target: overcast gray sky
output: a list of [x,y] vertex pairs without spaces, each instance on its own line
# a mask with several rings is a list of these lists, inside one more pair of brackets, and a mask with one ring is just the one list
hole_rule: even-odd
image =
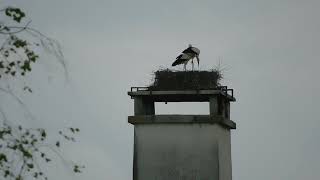
[[[54,129],[63,126],[78,126],[81,130],[77,143],[71,146],[65,146],[64,153],[68,159],[74,159],[87,166],[83,174],[74,176],[66,171],[59,172],[63,167],[52,167],[49,178],[54,179],[100,179],[127,180],[132,178],[133,125],[127,124],[127,116],[133,114],[133,102],[127,94],[131,86],[145,86],[151,82],[152,72],[160,67],[169,67],[177,55],[190,43],[201,50],[200,59],[201,69],[210,69],[216,65],[220,56],[225,76],[223,83],[234,89],[237,100],[231,107],[231,117],[237,124],[238,128],[232,131],[233,180],[283,180],[320,179],[320,144],[319,140],[320,134],[316,129],[320,125],[319,118],[320,86],[319,82],[320,30],[320,1],[314,0],[220,0],[176,1],[164,0],[160,1],[146,0],[142,1],[74,0],[37,0],[17,1],[5,1],[23,7],[32,21],[32,26],[56,39],[61,43],[68,65],[71,81],[66,85],[53,68],[47,67],[43,70],[39,67],[35,73],[46,72],[53,74],[53,80],[31,82],[35,87],[35,94],[25,98],[39,122],[29,122]],[[157,113],[208,113],[208,104],[187,105],[172,110],[173,104],[157,104]]]

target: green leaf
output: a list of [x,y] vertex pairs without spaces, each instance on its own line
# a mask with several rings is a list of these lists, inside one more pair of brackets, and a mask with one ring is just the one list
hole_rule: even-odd
[[5,154],[1,153],[0,154],[0,164],[2,160],[3,161],[7,162],[7,158]]
[[27,46],[27,42],[20,39],[16,39],[13,43],[13,45],[17,48],[23,47]]
[[76,173],[80,173],[82,171],[79,170],[79,166],[77,165],[75,165],[73,169],[74,172]]
[[28,92],[32,93],[32,89],[30,87],[26,86],[22,89],[25,91],[30,91]]
[[6,26],[4,26],[3,29],[7,31],[10,31],[10,28]]
[[12,150],[15,150],[19,147],[16,145],[13,146],[8,148],[14,149]]
[[45,130],[42,130],[41,135],[44,139],[46,137],[46,133]]
[[10,17],[12,16],[10,12],[10,8],[7,8],[5,12],[6,15]]
[[32,164],[27,164],[27,167],[31,169],[35,166]]
[[24,63],[22,67],[21,65],[21,69],[26,72],[27,71],[31,71],[31,69],[30,62],[28,61],[24,61]]
[[14,66],[15,64],[15,62],[11,62],[10,61],[9,66]]
[[4,173],[5,173],[4,175],[5,179],[10,173],[10,171],[9,170],[5,170]]
[[20,21],[25,17],[25,13],[19,8],[9,7],[7,8],[6,8],[5,12],[6,16],[11,17],[12,17],[13,20],[19,23],[20,23]]

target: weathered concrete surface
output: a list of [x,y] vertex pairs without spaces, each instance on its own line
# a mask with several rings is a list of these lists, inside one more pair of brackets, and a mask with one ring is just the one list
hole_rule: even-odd
[[155,113],[155,106],[153,101],[150,101],[146,99],[139,97],[135,97],[134,100],[134,114],[137,115],[154,115]]
[[219,124],[227,128],[232,129],[236,129],[236,123],[231,120],[227,119],[222,116],[216,115],[139,115],[135,116],[128,116],[128,122],[135,125],[136,124],[148,124],[153,123],[157,124],[161,123],[172,124],[182,124],[180,123],[186,124],[190,123],[207,124]]
[[220,90],[195,90],[175,91],[150,91],[146,90],[144,91],[136,91],[128,92],[128,96],[129,95],[133,98],[137,97],[141,97],[145,99],[149,99],[150,101],[159,102],[209,102],[210,98],[214,96],[222,96],[230,101],[236,101],[236,99],[232,96],[225,92]]
[[[127,93],[133,98],[135,103],[134,112],[134,116],[128,116],[128,122],[134,125],[134,153],[133,176],[134,180],[232,180],[231,159],[231,147],[230,130],[236,128],[236,124],[230,120],[230,102],[235,100],[232,90],[230,95],[228,91],[218,90],[195,90],[173,91],[158,91],[142,90],[132,91]],[[155,109],[154,102],[209,102],[210,115],[155,115]]]
[[134,149],[134,180],[231,180],[231,153],[230,132],[229,128],[225,128],[218,124],[162,124],[152,123],[150,124],[135,124]]

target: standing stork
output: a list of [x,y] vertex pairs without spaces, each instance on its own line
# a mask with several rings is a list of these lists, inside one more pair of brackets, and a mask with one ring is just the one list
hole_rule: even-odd
[[189,60],[191,60],[192,66],[192,70],[194,70],[194,66],[193,59],[196,57],[198,65],[198,69],[199,67],[199,63],[200,59],[199,58],[200,50],[198,48],[194,47],[193,48],[191,44],[188,45],[190,46],[181,53],[183,54],[181,54],[177,57],[175,61],[172,65],[172,66],[181,65],[179,64],[184,64],[184,69],[186,72],[186,66]]

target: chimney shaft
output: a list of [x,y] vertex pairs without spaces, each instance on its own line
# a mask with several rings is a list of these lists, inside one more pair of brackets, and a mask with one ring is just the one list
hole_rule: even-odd
[[[224,87],[222,88],[195,90],[153,90],[136,88],[132,88],[128,93],[134,100],[134,116],[128,116],[128,122],[134,125],[134,151],[133,174],[133,180],[232,180],[231,151],[231,141],[230,130],[236,128],[236,124],[230,119],[230,102],[236,101],[233,95],[233,91]],[[206,115],[155,115],[155,102],[208,102],[210,110],[210,114]]]

